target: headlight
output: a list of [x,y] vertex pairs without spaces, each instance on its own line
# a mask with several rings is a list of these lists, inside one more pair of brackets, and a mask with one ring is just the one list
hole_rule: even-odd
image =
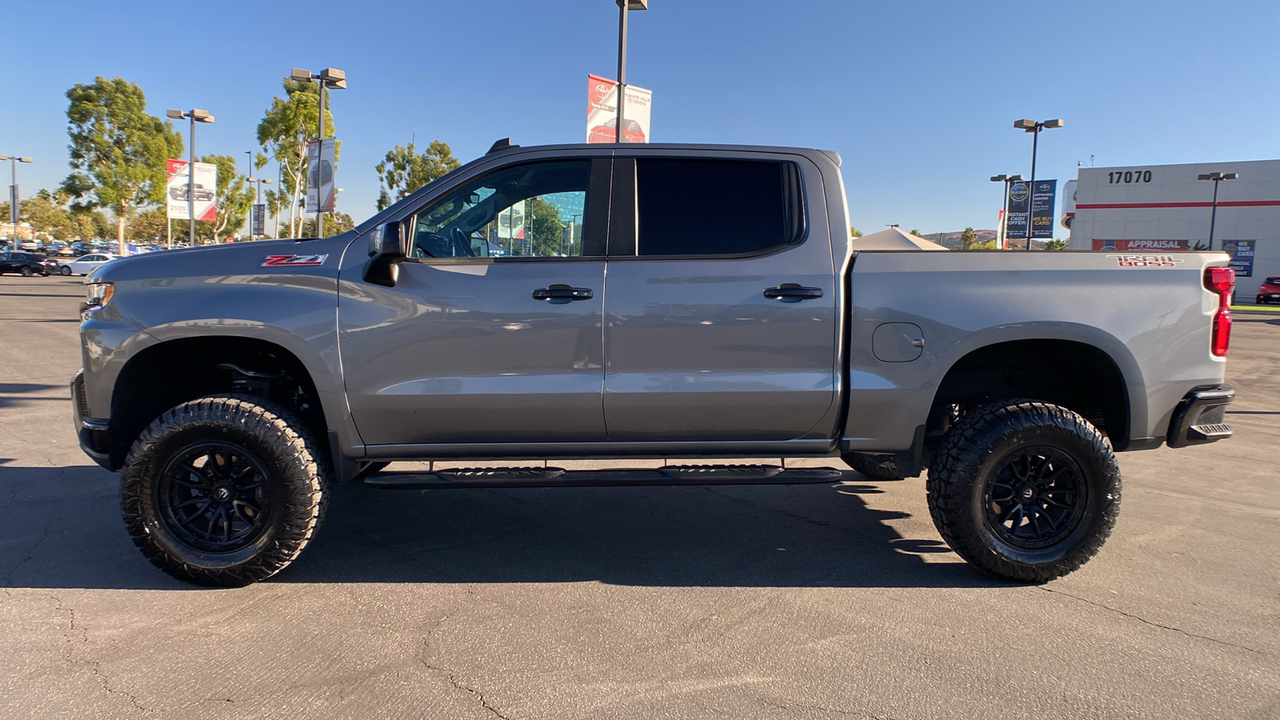
[[82,311],[91,312],[106,307],[110,302],[114,293],[114,283],[90,277],[86,283],[86,300]]

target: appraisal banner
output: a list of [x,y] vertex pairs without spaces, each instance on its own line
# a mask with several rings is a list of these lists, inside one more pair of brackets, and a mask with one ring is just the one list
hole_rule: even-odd
[[168,159],[166,163],[167,175],[167,187],[166,210],[168,219],[189,219],[188,190],[192,195],[196,219],[202,221],[216,221],[216,204],[217,172],[216,165],[208,163],[195,163],[195,172],[189,187],[188,182],[188,162],[183,160]]
[[1032,239],[1052,239],[1054,230],[1054,212],[1057,180],[1036,180],[1031,197],[1031,206],[1030,211]]

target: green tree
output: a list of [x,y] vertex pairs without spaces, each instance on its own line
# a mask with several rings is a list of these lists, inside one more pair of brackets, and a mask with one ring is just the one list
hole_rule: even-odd
[[975,231],[972,227],[966,227],[961,234],[962,249],[967,251],[973,248],[973,246],[977,240],[977,235]]
[[242,227],[254,200],[254,193],[245,176],[236,172],[236,158],[229,155],[209,155],[201,158],[201,162],[213,164],[217,167],[217,190],[215,196],[215,203],[217,208],[216,219],[211,224],[210,233],[212,241],[216,243],[227,228],[232,228],[231,234]]
[[83,208],[109,208],[116,217],[117,237],[121,252],[125,252],[125,227],[139,209],[149,204],[163,202],[166,184],[166,157],[180,157],[183,147],[182,137],[169,122],[147,114],[144,93],[139,87],[120,78],[108,80],[100,76],[90,85],[78,84],[67,91],[71,172],[62,187]]
[[130,224],[128,232],[129,239],[135,242],[167,242],[171,232],[179,238],[185,237],[186,229],[186,221],[181,221],[181,227],[176,226],[166,227],[171,222],[167,217],[166,207],[161,206],[137,214]]
[[854,238],[858,238],[863,236],[862,232],[858,230],[854,226],[850,226],[850,235],[851,239]]
[[[298,237],[298,223],[301,219],[299,211],[308,171],[307,142],[317,140],[319,105],[318,87],[316,83],[296,81],[286,78],[283,84],[286,98],[275,97],[257,128],[257,138],[264,151],[279,163],[281,185],[271,199],[289,210],[289,236]],[[334,131],[332,115],[326,107],[324,137],[334,137]],[[339,142],[334,152],[336,162],[340,148]],[[259,167],[265,164],[265,157],[259,157]]]
[[413,141],[406,147],[398,145],[386,153],[384,161],[374,166],[383,185],[377,202],[377,210],[383,210],[401,198],[460,166],[460,162],[452,156],[451,147],[440,141],[433,141],[425,152],[418,154],[414,153],[416,149]]
[[1067,241],[1065,240],[1055,238],[1049,241],[1046,245],[1046,250],[1054,251],[1067,249],[1068,245]]
[[20,221],[29,223],[33,233],[40,233],[50,240],[64,240],[73,236],[69,214],[65,207],[70,197],[60,191],[51,192],[43,188],[34,196],[20,202]]
[[[531,251],[535,256],[546,257],[581,254],[576,248],[567,247],[566,224],[560,217],[559,209],[552,203],[541,197],[535,197],[526,201],[525,210],[527,217],[526,224]],[[575,245],[580,240],[573,238]]]
[[909,234],[914,235],[919,237],[923,237],[923,236],[922,232],[918,229],[912,229]]
[[[353,218],[348,214],[339,212],[327,213],[324,226],[326,237],[331,237],[353,229],[356,224]],[[303,219],[300,225],[300,237],[315,237],[316,227],[314,216]]]

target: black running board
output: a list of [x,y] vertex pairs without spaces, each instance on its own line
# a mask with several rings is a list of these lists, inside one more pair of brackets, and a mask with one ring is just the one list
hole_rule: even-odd
[[382,472],[363,479],[367,486],[384,489],[508,488],[567,487],[668,486],[673,485],[742,485],[828,483],[842,481],[843,471],[825,467],[788,469],[773,465],[683,465],[649,469],[628,469],[568,470],[552,467],[456,468],[427,472]]

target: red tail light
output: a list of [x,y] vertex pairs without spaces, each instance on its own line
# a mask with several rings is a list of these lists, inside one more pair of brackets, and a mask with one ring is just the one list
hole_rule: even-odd
[[1229,307],[1233,294],[1235,282],[1235,270],[1229,267],[1212,267],[1205,270],[1204,279],[1205,287],[1219,296],[1219,307],[1213,319],[1211,349],[1213,356],[1225,357],[1228,352],[1232,320]]

